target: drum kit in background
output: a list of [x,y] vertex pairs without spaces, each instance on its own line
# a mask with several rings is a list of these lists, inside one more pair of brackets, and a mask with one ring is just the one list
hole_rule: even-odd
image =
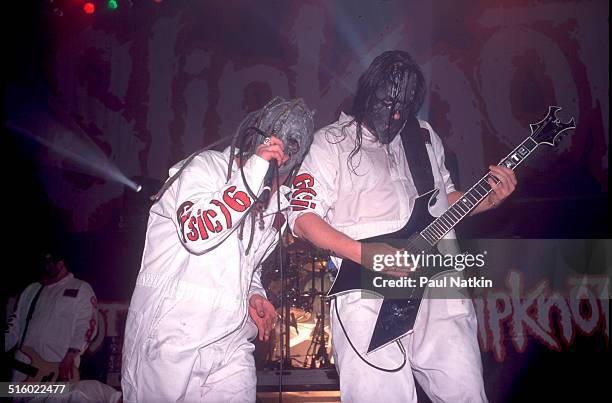
[[258,369],[278,369],[282,361],[282,368],[328,368],[333,366],[333,360],[331,356],[331,341],[329,301],[326,296],[332,282],[332,274],[329,254],[316,248],[307,242],[295,239],[290,234],[288,244],[284,248],[283,269],[282,276],[276,252],[262,266],[262,282],[266,290],[267,297],[277,310],[277,318],[275,330],[267,343],[257,342],[255,356]]

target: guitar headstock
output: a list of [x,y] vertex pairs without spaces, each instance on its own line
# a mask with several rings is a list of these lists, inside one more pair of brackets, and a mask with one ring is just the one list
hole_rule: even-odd
[[549,106],[549,110],[547,116],[539,122],[529,125],[532,133],[530,137],[539,144],[545,144],[551,146],[557,145],[562,136],[567,134],[567,131],[575,128],[575,124],[573,116],[569,122],[565,123],[561,122],[556,116],[556,114],[561,108],[557,106]]

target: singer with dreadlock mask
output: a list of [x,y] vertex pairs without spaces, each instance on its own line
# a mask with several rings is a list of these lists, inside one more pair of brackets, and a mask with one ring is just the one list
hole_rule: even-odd
[[[362,240],[399,231],[408,223],[420,189],[439,189],[440,193],[430,208],[431,215],[438,216],[462,194],[455,189],[444,163],[444,150],[440,139],[428,123],[416,117],[425,97],[426,85],[421,70],[408,53],[401,51],[389,51],[377,56],[359,80],[350,116],[341,112],[339,120],[317,131],[310,150],[294,180],[289,224],[295,236],[307,239],[317,246],[332,251],[334,264],[342,270],[343,258],[362,264]],[[476,336],[476,318],[471,301],[463,299],[423,299],[412,331],[367,354],[382,299],[364,296],[361,291],[349,291],[336,297],[331,306],[333,351],[340,378],[341,399],[346,402],[417,402],[415,379],[434,402],[474,402],[487,401],[483,384],[481,359]],[[516,180],[511,170],[499,167],[490,167],[493,174],[502,181],[498,184],[490,183],[494,191],[472,212],[478,213],[499,205],[514,189]],[[444,245],[452,249],[454,232],[450,231],[446,236],[451,241]],[[400,271],[389,275],[401,276]]]
[[276,316],[274,308],[268,301],[260,280],[261,262],[272,252],[286,224],[285,210],[289,205],[288,195],[290,191],[286,186],[310,147],[313,129],[312,113],[301,99],[287,100],[275,98],[263,108],[248,115],[240,125],[230,147],[221,152],[209,150],[196,152],[170,169],[170,177],[155,197],[150,212],[141,266],[128,312],[123,349],[122,386],[125,402],[255,401],[256,377],[251,339],[257,336],[264,341],[269,338]]

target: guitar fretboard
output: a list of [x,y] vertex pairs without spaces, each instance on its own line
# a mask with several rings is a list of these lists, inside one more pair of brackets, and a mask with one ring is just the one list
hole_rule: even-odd
[[[467,191],[440,216],[433,221],[424,229],[419,233],[433,246],[459,223],[464,218],[492,191],[491,187],[487,181],[490,177],[496,184],[500,181],[494,176],[488,173]],[[513,170],[522,162],[536,149],[539,144],[530,137],[528,137],[497,164]]]

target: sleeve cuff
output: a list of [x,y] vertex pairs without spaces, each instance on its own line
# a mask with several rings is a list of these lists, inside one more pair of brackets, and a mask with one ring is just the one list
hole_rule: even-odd
[[260,295],[265,298],[267,299],[267,295],[264,289],[262,288],[257,288],[249,291],[248,297],[249,303],[251,297],[256,294]]
[[308,209],[303,209],[305,210],[297,211],[291,211],[288,215],[288,223],[291,233],[295,238],[299,238],[295,233],[293,230],[295,222],[298,218],[305,214],[310,213],[316,215],[322,219],[324,220],[322,216],[316,210]]
[[247,161],[244,166],[245,172],[245,176],[254,183],[258,183],[260,188],[266,174],[270,165],[268,161],[255,154],[254,153]]

